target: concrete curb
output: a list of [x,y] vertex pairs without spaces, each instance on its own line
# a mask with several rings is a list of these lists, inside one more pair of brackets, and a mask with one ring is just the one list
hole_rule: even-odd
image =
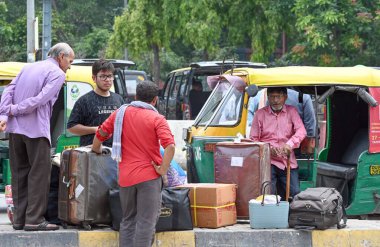
[[233,247],[237,246],[242,247],[260,246],[267,247],[290,246],[295,247],[301,247],[312,246],[311,239],[311,232],[289,230],[291,229],[282,229],[284,230],[276,229],[271,230],[248,230],[247,231],[241,230],[234,231],[228,230],[215,231],[203,230],[199,231],[195,229],[196,247],[217,247],[221,246],[226,247]]
[[[249,247],[253,246],[262,247],[276,247],[280,246],[303,247],[369,247],[380,246],[380,221],[350,221],[350,225],[345,229],[340,230],[334,229],[330,229],[323,231],[300,231],[292,229],[250,229],[249,224],[241,224],[215,229],[208,229],[196,228],[191,231],[185,231],[165,232],[157,233],[153,247],[217,247],[221,246],[226,247]],[[118,233],[110,229],[98,229],[91,231],[86,231],[74,229],[62,229],[57,231],[45,232],[34,232],[16,231],[12,229],[10,225],[0,225],[0,246],[14,247],[25,246],[38,247],[42,246],[67,247],[118,247]]]
[[380,246],[380,230],[370,230],[372,229],[364,230],[354,230],[350,229],[334,230],[328,230],[322,231],[312,231],[312,247],[333,247],[337,246],[342,247],[369,247]]
[[24,246],[33,247],[51,246],[58,247],[78,247],[78,236],[77,232],[61,230],[52,232],[33,232],[17,231],[11,230],[7,232],[0,232],[0,246],[13,247],[26,247]]

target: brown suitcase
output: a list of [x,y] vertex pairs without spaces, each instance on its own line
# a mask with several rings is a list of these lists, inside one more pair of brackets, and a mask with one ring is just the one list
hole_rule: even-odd
[[261,193],[260,189],[263,182],[271,180],[271,169],[269,144],[256,142],[243,142],[239,143],[227,142],[221,142],[216,144],[216,149],[214,154],[215,176],[215,183],[222,183],[237,184],[237,199],[236,197],[237,215],[237,219],[249,219],[249,200],[253,199],[259,196]]
[[68,224],[80,225],[87,229],[91,229],[91,225],[98,224],[105,224],[110,225],[112,221],[109,205],[109,190],[118,187],[117,178],[117,162],[112,159],[110,153],[107,148],[101,156],[94,153],[87,147],[81,147],[76,149],[63,150],[60,168],[60,177],[58,207],[58,218],[64,222],[64,227]]

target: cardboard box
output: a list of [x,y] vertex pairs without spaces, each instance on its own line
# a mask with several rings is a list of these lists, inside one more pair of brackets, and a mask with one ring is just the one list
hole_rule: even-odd
[[235,203],[236,197],[236,184],[214,184],[200,183],[198,184],[186,184],[177,187],[181,187],[190,188],[190,192],[189,194],[191,206],[191,212],[193,221],[193,225],[197,227],[214,228],[236,224],[236,207]]

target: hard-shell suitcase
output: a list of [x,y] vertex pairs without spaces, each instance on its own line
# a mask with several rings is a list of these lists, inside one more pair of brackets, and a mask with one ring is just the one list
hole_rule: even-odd
[[263,182],[271,180],[271,169],[269,144],[258,142],[243,142],[239,143],[229,142],[221,142],[216,144],[216,149],[214,154],[215,176],[215,183],[222,183],[237,184],[237,196],[236,200],[237,214],[237,219],[249,219],[249,201],[259,196],[261,193],[260,189]]
[[67,224],[81,225],[86,229],[91,229],[91,225],[96,224],[111,224],[112,220],[110,212],[108,190],[118,187],[117,180],[117,162],[112,159],[109,149],[104,149],[103,154],[99,155],[92,152],[89,147],[82,147],[63,151],[61,160],[60,175],[59,197],[58,208],[58,216],[63,222],[64,226]]

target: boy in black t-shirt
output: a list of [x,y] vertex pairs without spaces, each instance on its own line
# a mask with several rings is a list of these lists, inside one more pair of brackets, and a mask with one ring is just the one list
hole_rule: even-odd
[[[95,133],[99,125],[101,125],[105,119],[109,117],[111,113],[118,109],[124,102],[123,98],[119,95],[110,91],[113,84],[113,79],[114,67],[112,63],[102,59],[101,59],[93,63],[92,70],[92,76],[93,80],[96,84],[96,88],[92,91],[80,97],[75,103],[68,122],[67,125],[68,131],[76,135],[80,135],[80,146],[84,146],[91,145],[93,141]],[[112,138],[103,143],[105,146],[112,147]]]

